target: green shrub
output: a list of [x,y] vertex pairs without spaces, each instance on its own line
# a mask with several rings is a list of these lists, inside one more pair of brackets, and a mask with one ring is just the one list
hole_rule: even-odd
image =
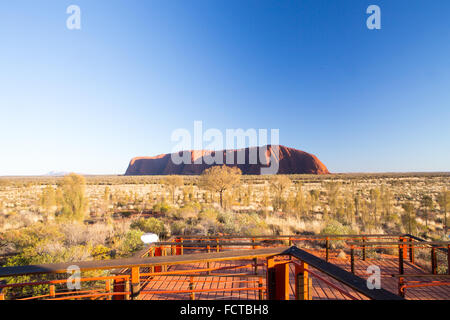
[[184,230],[186,229],[186,225],[184,222],[180,221],[175,221],[170,224],[171,235],[180,235],[184,234]]
[[270,228],[264,220],[256,213],[247,214],[245,213],[237,214],[222,212],[217,215],[217,219],[220,224],[218,227],[221,232],[230,235],[237,235],[252,236],[268,234],[270,230]]
[[338,221],[334,220],[330,220],[324,228],[322,229],[321,234],[332,235],[339,235],[352,234],[352,230],[350,226],[345,226]]
[[236,222],[239,227],[240,225],[240,234],[247,236],[255,236],[267,234],[269,229],[270,229],[266,222],[259,217],[256,213],[252,214],[241,214],[237,215],[237,220]]
[[165,201],[157,203],[153,207],[153,211],[158,213],[162,213],[164,214],[170,211],[171,208],[169,204],[168,205]]
[[156,234],[160,237],[164,237],[167,236],[167,231],[163,222],[155,218],[151,217],[149,218],[142,218],[133,222],[130,227],[133,229],[137,229],[145,233],[152,233]]
[[126,233],[124,238],[121,243],[120,248],[121,254],[126,255],[130,254],[131,253],[142,249],[143,247],[143,243],[141,239],[143,232],[139,230],[133,229],[132,229]]
[[64,235],[56,225],[49,225],[42,223],[37,223],[28,227],[18,230],[12,230],[5,233],[5,238],[6,242],[12,243],[16,248],[18,250],[29,247],[33,247],[37,245],[42,239],[50,239],[53,241],[58,241],[63,239]]
[[56,197],[61,207],[61,211],[59,217],[65,219],[82,221],[87,213],[88,207],[88,200],[85,195],[85,187],[86,183],[84,177],[76,174],[69,174],[64,177],[57,190]]
[[217,218],[218,218],[218,211],[212,208],[206,208],[199,212],[198,215],[199,220],[203,220],[212,221],[218,222]]
[[[346,226],[335,220],[329,220],[326,226],[322,229],[321,234],[324,235],[346,235],[353,234],[352,228],[350,226]],[[341,248],[345,247],[345,241],[339,240],[331,240],[330,243],[331,248]]]

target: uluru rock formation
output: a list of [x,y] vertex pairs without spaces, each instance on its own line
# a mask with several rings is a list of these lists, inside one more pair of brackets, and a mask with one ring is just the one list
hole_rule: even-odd
[[[173,154],[175,156],[180,156],[184,153],[188,152],[189,161],[179,164],[175,164],[172,160],[172,154],[163,154],[153,157],[136,157],[131,160],[125,175],[199,175],[206,169],[217,164],[208,164],[208,159],[212,157],[217,157],[217,153],[222,153],[223,157],[223,163],[227,165],[227,158],[231,162],[230,166],[236,166],[241,169],[243,174],[259,175],[262,168],[267,168],[267,164],[271,156],[278,164],[278,174],[329,174],[328,170],[325,166],[316,156],[300,150],[283,146],[268,146],[232,150],[210,151],[206,150],[196,151],[183,151]],[[245,160],[243,164],[236,164],[239,152],[241,155],[245,154]],[[258,154],[257,161],[250,162],[248,157],[252,154]],[[265,159],[261,159],[260,152],[265,156]]]

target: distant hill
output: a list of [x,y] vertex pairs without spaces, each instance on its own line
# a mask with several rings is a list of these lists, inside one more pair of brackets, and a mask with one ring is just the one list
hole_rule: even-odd
[[[210,154],[213,158],[217,152],[223,153],[224,164],[226,160],[227,150],[215,151],[202,150],[200,151],[189,151],[191,155],[191,164],[174,164],[171,158],[171,154],[163,154],[152,157],[136,157],[131,160],[125,175],[196,175],[200,174],[206,169],[212,166],[207,164],[203,160],[200,165],[193,162]],[[279,154],[275,154],[274,147],[268,144],[267,149],[266,158],[270,158],[270,154],[274,154],[275,158],[279,163],[279,167],[278,174],[330,174],[325,165],[315,156],[303,151],[283,146],[279,146]],[[248,174],[259,175],[263,166],[259,160],[257,164],[249,164],[248,158],[250,151],[256,151],[258,155],[260,147],[250,147],[252,148],[239,149],[239,151],[244,151],[246,156],[246,164],[232,165],[239,167],[243,174]],[[237,154],[237,150],[228,150],[232,153],[236,164]]]
[[64,176],[70,173],[68,172],[63,172],[55,171],[51,171],[44,175],[45,176],[52,176],[57,177]]

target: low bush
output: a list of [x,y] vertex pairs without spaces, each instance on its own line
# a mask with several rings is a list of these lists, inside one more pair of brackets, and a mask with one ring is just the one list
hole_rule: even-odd
[[162,238],[166,237],[168,232],[164,224],[164,222],[152,217],[148,218],[142,218],[133,222],[130,227],[133,229],[137,229],[145,233],[152,233],[156,234],[161,238]]

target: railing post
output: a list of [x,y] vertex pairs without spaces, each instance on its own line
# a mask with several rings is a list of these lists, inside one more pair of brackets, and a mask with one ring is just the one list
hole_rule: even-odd
[[365,243],[366,241],[366,237],[363,237],[362,240],[362,260],[365,261],[366,261],[366,247]]
[[140,287],[140,272],[139,267],[132,267],[131,270],[131,290],[132,294],[131,295],[132,299],[135,299],[139,297]]
[[[207,252],[210,253],[210,246],[208,243],[207,248]],[[210,269],[210,261],[208,261],[207,264],[207,268]],[[209,269],[207,272],[208,275],[212,273],[211,272]]]
[[220,240],[216,238],[216,252],[220,252],[219,241]]
[[326,245],[325,243],[326,249],[326,260],[328,263],[329,259],[329,239],[330,238],[326,237]]
[[432,274],[437,274],[437,261],[436,248],[433,246],[432,245],[431,252],[431,258]]
[[55,298],[56,294],[55,285],[50,285],[49,288],[49,297],[51,298]]
[[407,239],[402,237],[403,247],[403,259],[406,260],[407,260],[408,256],[407,255]]
[[[194,281],[192,276],[191,275],[189,282],[189,290],[194,290]],[[191,300],[195,300],[195,293],[193,292],[190,293],[190,298]]]
[[[150,257],[154,257],[155,255],[155,249],[156,248],[152,247],[150,249],[149,255]],[[150,272],[153,273],[155,272],[155,270],[154,266],[151,266],[150,268]]]
[[[167,256],[167,248],[164,246],[162,246],[161,251],[162,251],[161,254],[163,256]],[[165,272],[167,271],[167,265],[163,265],[162,267],[162,271]]]
[[259,278],[258,281],[258,285],[259,291],[258,289],[259,296],[259,300],[263,300],[263,291],[262,286],[263,288],[263,282],[262,278]]
[[292,238],[290,237],[289,236],[288,241],[289,246],[292,246],[293,242],[292,243]]
[[183,255],[183,238],[178,238],[177,237],[176,242],[179,243],[176,247],[176,255]]
[[[124,285],[124,291],[126,292],[130,292],[130,282],[127,280],[125,280]],[[125,300],[130,300],[130,294],[127,294],[124,296]]]
[[251,238],[253,239],[251,240],[253,245],[252,244],[252,249],[256,249],[255,244],[255,238]]
[[404,283],[404,279],[403,277],[399,277],[398,282],[398,292],[399,296],[403,297],[404,298],[405,298],[406,290],[406,288],[403,288]]
[[354,245],[351,245],[350,253],[351,257],[351,273],[354,274],[355,274],[355,262],[354,249]]
[[258,273],[258,262],[257,258],[255,258],[253,259],[254,269],[254,274],[257,275]]
[[399,274],[404,274],[404,246],[401,244],[399,244]]
[[[111,294],[111,283],[110,279],[106,279],[108,280],[105,280],[105,293],[109,294],[110,292]],[[111,300],[111,295],[107,295],[106,298],[107,300]]]
[[414,243],[412,238],[410,238],[409,241],[410,242],[409,249],[409,255],[410,261],[413,265],[415,262],[415,250],[414,246],[413,242]]
[[267,259],[267,296],[268,300],[289,300],[289,267],[288,263],[276,263],[273,257]]
[[308,270],[308,266],[305,262],[300,262],[300,264],[295,264],[295,294],[296,300],[311,300],[311,279],[309,276]]
[[447,250],[447,267],[448,273],[450,276],[450,245],[448,245]]
[[[160,247],[155,247],[154,250],[154,256],[162,256],[162,248]],[[160,266],[155,266],[154,268],[154,272],[162,272],[162,267]]]

